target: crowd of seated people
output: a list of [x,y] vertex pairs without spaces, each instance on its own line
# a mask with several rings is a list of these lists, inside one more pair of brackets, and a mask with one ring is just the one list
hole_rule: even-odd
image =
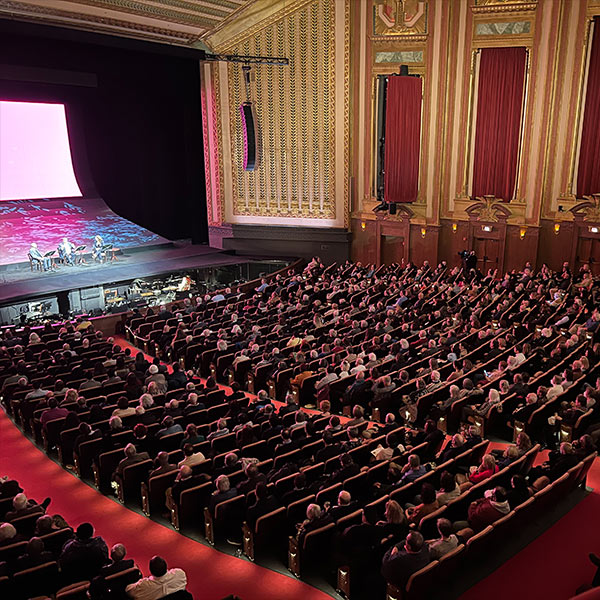
[[[376,268],[349,263],[327,269],[316,259],[301,273],[281,274],[246,294],[226,292],[223,299],[201,298],[149,315],[136,314],[128,322],[134,337],[147,332],[148,349],[157,355],[150,364],[141,353],[134,357],[87,327],[84,334],[73,325],[59,329],[55,351],[29,343],[30,331],[4,333],[12,344],[3,346],[5,402],[25,427],[39,428],[51,452],[54,446],[82,461],[85,454],[98,472],[101,489],[103,468],[118,489],[127,488],[129,478],[155,500],[158,489],[158,512],[166,508],[177,527],[206,525],[211,541],[220,535],[239,544],[244,521],[260,533],[259,521],[274,513],[285,517],[278,537],[291,533],[301,548],[323,530],[337,534],[326,539],[338,548],[336,564],[363,556],[372,574],[374,556],[381,565],[411,555],[404,563],[420,565],[432,544],[423,541],[435,532],[440,549],[465,541],[561,477],[596,448],[600,391],[595,369],[600,353],[596,286],[579,286],[567,267],[555,274],[544,268],[536,275],[528,268],[497,281],[492,273],[474,277],[443,265]],[[571,427],[572,440],[589,433],[574,445],[583,449],[575,461],[564,442],[538,470],[519,462],[537,451],[531,440],[555,447],[565,434],[564,424]],[[515,434],[516,444],[499,455],[485,452],[487,444],[480,434],[490,426]],[[368,550],[344,556],[341,539],[358,537]],[[232,395],[225,396],[215,380],[232,383]],[[252,403],[244,392],[245,385],[259,390]],[[380,525],[377,520],[384,508],[391,521]],[[316,405],[322,410],[310,414],[303,409]],[[369,427],[368,416],[384,421]],[[342,421],[336,413],[344,410],[349,418]],[[444,432],[455,434],[446,444]],[[172,362],[171,370],[159,358]]]
[[149,577],[142,577],[140,570],[127,555],[126,547],[118,542],[109,550],[105,541],[95,534],[93,526],[87,522],[81,523],[75,530],[59,515],[47,515],[50,497],[39,503],[27,498],[17,481],[4,476],[0,480],[0,588],[3,597],[19,599],[43,595],[52,596],[57,592],[70,593],[70,599],[87,598],[94,600],[119,600],[128,598],[144,600],[160,600],[164,598],[175,600],[191,600],[191,595],[186,591],[187,579],[185,572],[177,568],[168,570],[165,560],[157,555],[149,563]]

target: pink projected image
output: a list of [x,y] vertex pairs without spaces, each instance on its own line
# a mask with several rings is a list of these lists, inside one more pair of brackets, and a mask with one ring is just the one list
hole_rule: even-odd
[[43,103],[0,101],[0,200],[12,200],[81,197],[82,195],[74,174],[64,105]]

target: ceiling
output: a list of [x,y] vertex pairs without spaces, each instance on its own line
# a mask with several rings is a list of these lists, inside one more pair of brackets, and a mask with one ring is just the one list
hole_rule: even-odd
[[206,47],[202,39],[216,32],[255,0],[0,0],[0,17],[67,27],[185,46]]

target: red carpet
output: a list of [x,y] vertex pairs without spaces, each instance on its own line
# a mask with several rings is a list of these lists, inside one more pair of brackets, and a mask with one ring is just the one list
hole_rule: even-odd
[[587,496],[553,526],[489,576],[474,586],[461,596],[461,600],[491,600],[511,598],[526,598],[530,600],[564,600],[574,595],[577,588],[584,583],[590,583],[595,572],[595,568],[588,559],[588,552],[600,553],[600,540],[598,534],[600,530],[600,459],[596,459],[588,475],[587,483],[594,491]]
[[124,543],[130,557],[135,559],[144,574],[148,573],[147,566],[149,559],[156,554],[163,555],[170,566],[182,567],[188,575],[188,588],[196,600],[217,600],[233,593],[245,600],[324,600],[331,597],[297,580],[207,547],[124,507],[111,499],[102,495],[56,464],[26,438],[0,409],[0,474],[9,476],[18,480],[29,496],[40,501],[47,496],[53,498],[48,513],[61,514],[71,525],[76,526],[85,521],[90,521],[109,546],[117,542]]

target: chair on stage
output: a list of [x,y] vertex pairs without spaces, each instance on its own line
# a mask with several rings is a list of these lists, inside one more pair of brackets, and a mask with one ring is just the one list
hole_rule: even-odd
[[34,270],[41,271],[43,270],[43,265],[42,261],[38,259],[34,259],[31,254],[32,253],[27,254],[30,265],[30,269],[33,273]]

